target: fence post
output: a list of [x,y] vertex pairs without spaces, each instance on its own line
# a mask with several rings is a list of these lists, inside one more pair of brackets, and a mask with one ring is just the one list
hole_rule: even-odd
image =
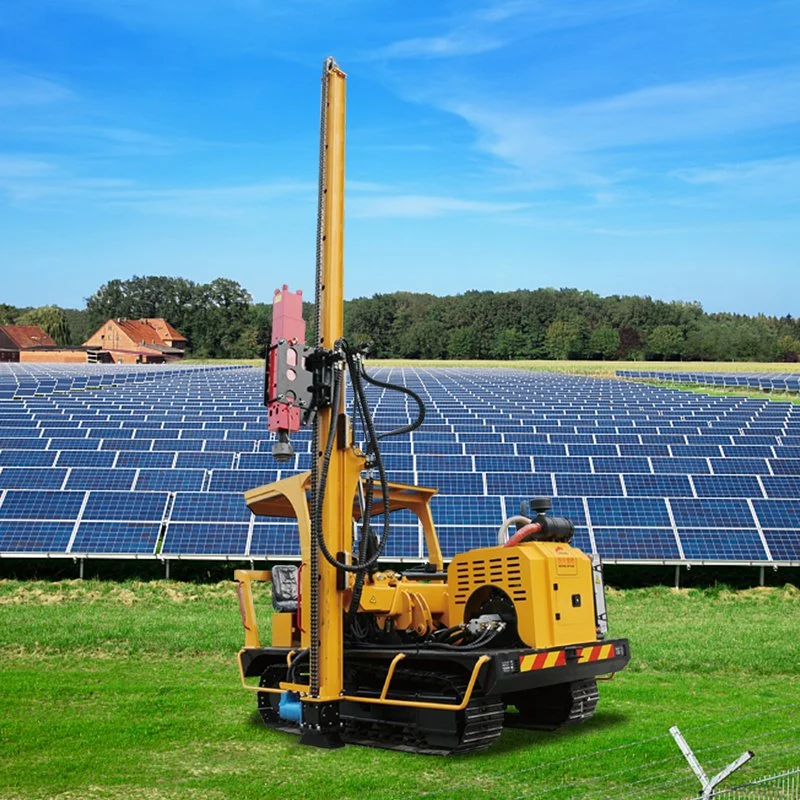
[[714,795],[714,790],[719,784],[751,759],[754,755],[752,751],[747,751],[713,777],[709,779],[691,748],[686,741],[677,726],[672,726],[669,731],[692,769],[700,781],[702,788],[702,800],[710,800]]

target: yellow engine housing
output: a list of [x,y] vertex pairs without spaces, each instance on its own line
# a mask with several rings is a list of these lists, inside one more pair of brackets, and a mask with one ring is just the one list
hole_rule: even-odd
[[523,642],[531,648],[548,648],[595,641],[596,637],[593,578],[591,560],[583,552],[564,543],[533,541],[510,547],[499,546],[468,551],[454,556],[448,570],[449,606],[449,625],[468,621],[476,612],[492,587],[501,590],[512,602],[516,611],[518,632]]

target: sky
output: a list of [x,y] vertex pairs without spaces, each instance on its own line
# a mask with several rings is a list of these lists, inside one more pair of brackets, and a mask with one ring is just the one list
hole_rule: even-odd
[[800,316],[800,5],[790,0],[336,0],[7,0],[0,7],[0,303],[78,307],[104,282],[136,275],[175,275],[203,283],[220,276],[235,279],[263,303],[285,282],[313,299],[321,67],[330,54],[348,75],[345,293],[348,298],[402,290],[438,294],[560,287],[703,303],[704,310]]

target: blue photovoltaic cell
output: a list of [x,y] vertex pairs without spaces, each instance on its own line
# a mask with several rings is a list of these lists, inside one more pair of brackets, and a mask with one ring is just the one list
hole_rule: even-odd
[[800,459],[772,459],[769,462],[774,474],[779,475],[800,475]]
[[800,459],[800,447],[796,446],[789,446],[784,444],[784,445],[775,446],[774,450],[776,457],[780,459],[791,458]]
[[85,496],[85,492],[38,491],[8,490],[0,509],[0,519],[26,519],[51,521],[70,520],[74,521],[77,517]]
[[602,474],[558,473],[554,475],[556,490],[556,494],[570,496],[576,495],[585,496],[623,496],[623,490],[619,475],[610,473]]
[[[414,443],[413,449],[415,454],[444,455],[462,455],[464,451],[462,445],[456,442],[431,442],[421,441]],[[383,447],[381,444],[381,450],[383,453]]]
[[[391,557],[420,557],[420,540],[419,527],[416,525],[406,525],[392,524],[390,530],[389,539],[384,552],[385,555]],[[382,533],[381,525],[377,525],[373,527],[378,533]]]
[[[472,457],[467,455],[453,456],[420,455],[416,457],[417,470],[427,472],[449,471],[464,472],[472,471]],[[388,468],[407,470],[413,469],[412,456],[388,455],[383,460]]]
[[170,522],[162,546],[161,553],[170,554],[242,555],[246,553],[249,524],[234,524],[180,523]]
[[633,445],[642,443],[638,434],[624,434],[598,434],[595,440],[599,443],[606,443],[622,445],[627,444]]
[[244,499],[241,495],[217,492],[199,492],[195,493],[177,492],[170,517],[171,521],[194,522],[249,522],[251,513],[245,504]]
[[573,537],[570,543],[573,547],[577,547],[586,554],[590,554],[592,551],[592,546],[588,531],[588,529],[584,527],[576,527],[574,533]]
[[57,453],[53,451],[31,450],[23,450],[5,449],[0,452],[0,466],[51,466],[55,460]]
[[767,560],[767,555],[760,538],[756,530],[697,529],[691,530],[679,528],[679,535],[686,559],[723,560]]
[[620,455],[624,457],[644,457],[653,456],[668,457],[670,454],[668,445],[658,445],[649,443],[640,445],[619,445]]
[[88,553],[145,554],[154,552],[160,530],[160,523],[139,523],[118,521],[112,522],[84,522],[79,523],[77,535],[70,550],[72,554]]
[[439,494],[483,495],[484,491],[482,475],[478,473],[468,473],[448,472],[426,473],[422,472],[418,474],[419,485],[439,488]]
[[732,458],[718,458],[716,459],[710,459],[713,471],[716,475],[746,475],[769,474],[769,470],[766,459]]
[[[589,434],[549,434],[549,440],[551,443],[580,444],[594,444],[595,442],[593,435]],[[508,441],[508,434],[506,437]]]
[[593,527],[671,527],[671,523],[664,499],[648,498],[603,498],[588,498],[589,513]]
[[550,496],[553,492],[553,485],[550,475],[541,473],[486,472],[487,495],[495,495],[513,493],[524,493],[533,496]]
[[[110,439],[88,440],[96,449],[99,443],[101,450],[112,450],[119,451],[123,450],[140,451],[150,451],[153,439],[126,439],[118,438]],[[65,447],[65,445],[60,446]]]
[[[719,458],[722,454],[720,445],[708,444],[696,445],[670,445],[671,456],[682,458],[686,457],[691,458],[701,458],[712,457]],[[670,455],[669,453],[664,455]]]
[[627,495],[635,497],[694,497],[688,476],[673,474],[625,474],[621,476],[627,491]]
[[299,536],[296,524],[282,522],[260,523],[258,517],[255,526],[254,524],[249,555],[254,556],[283,555],[300,556]]
[[800,531],[800,499],[769,499],[767,500],[754,500],[753,505],[762,529],[786,529],[790,528]]
[[[523,442],[517,442],[516,445],[517,454],[521,456],[528,456],[532,455],[566,457],[567,455],[567,445],[556,443],[551,444]],[[570,446],[570,454],[575,455],[580,455],[580,453],[575,452],[575,448],[581,447],[581,445]],[[479,452],[471,448],[470,444],[466,445],[467,452]],[[513,449],[509,453],[497,450],[497,454],[508,454],[513,455]],[[508,448],[513,448],[513,443],[507,443],[501,446]],[[482,451],[485,453],[489,453],[489,449]],[[488,447],[488,444],[482,447]]]
[[[199,451],[203,449],[203,441],[199,440],[183,440],[173,438],[169,439],[154,439],[152,451],[177,451],[181,452],[190,451]],[[150,449],[149,447],[144,447],[145,450]]]
[[140,470],[134,488],[138,491],[200,491],[203,487],[205,470],[178,469],[164,470],[153,469],[155,470]]
[[[530,456],[475,455],[475,467],[477,472],[504,471],[520,473],[530,472],[532,468]],[[418,465],[420,460],[418,457]]]
[[698,496],[702,498],[724,497],[737,498],[759,498],[764,497],[757,479],[754,475],[729,474],[731,475],[708,475],[694,476],[693,480]]
[[234,492],[241,493],[274,482],[278,479],[278,470],[256,470],[249,469],[245,470],[212,470],[208,492]]
[[502,508],[498,497],[476,497],[446,496],[436,495],[431,502],[431,506],[437,525],[476,525],[493,524],[498,528],[502,521]]
[[239,459],[239,469],[246,470],[277,469],[281,468],[282,463],[277,461],[271,452],[243,453]]
[[[620,448],[615,445],[609,444],[576,444],[572,445],[546,445],[543,447],[561,447],[569,450],[568,456],[618,456]],[[539,453],[530,450],[530,454],[551,455],[567,455],[567,453],[550,452],[544,450]],[[536,447],[536,445],[532,445],[529,447]],[[518,448],[522,452],[519,445]]]
[[792,530],[764,530],[764,536],[773,558],[777,561],[789,561],[800,562],[800,537],[796,528]]
[[23,449],[36,450],[43,450],[48,444],[48,439],[30,438],[2,438],[0,441],[0,449],[6,450],[11,449],[19,450]]
[[158,522],[162,520],[168,497],[166,493],[147,492],[91,491],[81,519],[85,520],[106,521],[110,520],[131,521]]
[[209,470],[212,469],[228,469],[232,467],[233,463],[233,454],[220,452],[182,452],[177,454],[176,468],[197,468]]
[[167,469],[172,467],[175,459],[176,454],[172,452],[134,452],[124,451],[118,453],[116,468],[149,469]]
[[725,457],[732,458],[773,458],[775,448],[768,446],[761,445],[753,446],[739,445],[741,446],[732,445],[734,446],[724,446],[721,448]]
[[458,553],[471,549],[489,547],[497,545],[498,526],[467,525],[463,526],[444,526],[438,525],[437,530],[443,555],[446,558],[451,558]]
[[117,469],[87,468],[72,468],[66,485],[66,489],[131,490],[137,472],[132,469]]
[[44,467],[3,467],[0,473],[0,489],[60,489],[66,476],[67,470]]
[[749,528],[754,527],[754,521],[746,500],[726,498],[724,499],[675,499],[670,502],[676,524],[679,527],[718,528]]
[[789,498],[800,499],[800,476],[763,476],[761,480],[764,486],[768,498]]
[[654,473],[687,474],[710,474],[710,469],[707,459],[697,458],[651,458]]
[[67,450],[63,450],[58,453],[58,458],[56,463],[58,467],[111,467],[114,463],[117,454],[113,452],[99,451]]
[[231,440],[209,440],[205,442],[205,452],[222,452],[229,453],[251,451],[255,449],[255,440],[251,441]]
[[590,461],[588,457],[565,457],[533,456],[534,472],[591,473]]
[[620,473],[624,472],[633,473],[651,473],[649,462],[646,458],[641,458],[621,457],[615,458],[593,457],[592,461],[595,473]]
[[598,553],[605,559],[629,559],[633,560],[648,559],[663,559],[667,560],[680,559],[680,554],[672,528],[594,528],[594,535]]
[[65,552],[74,527],[72,522],[65,523],[42,521],[14,521],[0,520],[0,552]]

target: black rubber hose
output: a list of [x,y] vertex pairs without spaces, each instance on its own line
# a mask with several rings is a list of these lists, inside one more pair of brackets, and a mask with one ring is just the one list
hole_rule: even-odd
[[377,438],[381,439],[402,434],[411,432],[420,426],[424,422],[426,411],[424,403],[419,395],[407,387],[382,381],[378,379],[368,375],[362,363],[360,366],[360,374],[367,382],[380,388],[397,391],[405,394],[415,400],[418,406],[419,410],[417,418],[410,424],[379,435]]

